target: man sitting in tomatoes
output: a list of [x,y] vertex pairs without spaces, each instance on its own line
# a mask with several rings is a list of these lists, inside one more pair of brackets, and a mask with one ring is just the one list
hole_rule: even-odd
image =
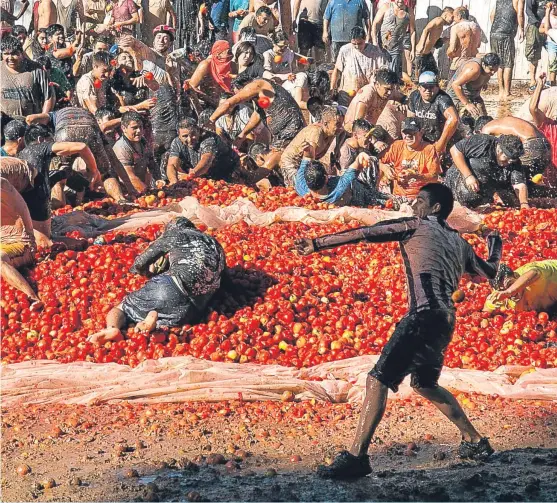
[[220,288],[222,274],[226,266],[224,251],[219,243],[213,238],[196,229],[190,220],[181,216],[167,225],[164,234],[137,257],[130,272],[141,274],[156,274],[142,288],[127,295],[122,302],[108,313],[106,321],[106,328],[90,336],[88,341],[102,345],[108,341],[123,340],[121,329],[129,322],[137,323],[136,330],[149,332],[160,326],[181,326],[185,324],[197,322],[203,315],[206,307],[214,294]]

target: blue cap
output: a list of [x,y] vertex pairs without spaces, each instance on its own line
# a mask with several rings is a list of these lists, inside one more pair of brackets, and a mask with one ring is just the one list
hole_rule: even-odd
[[433,72],[431,71],[427,71],[422,73],[419,77],[419,84],[422,85],[431,85],[438,84],[438,79],[437,75]]
[[114,44],[111,48],[110,46],[109,53],[113,55],[114,55],[118,53],[118,49],[119,49],[117,44]]

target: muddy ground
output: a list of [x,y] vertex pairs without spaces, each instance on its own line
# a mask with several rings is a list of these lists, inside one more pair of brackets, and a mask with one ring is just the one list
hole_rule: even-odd
[[[497,452],[488,462],[461,462],[454,453],[459,441],[457,430],[431,406],[420,399],[390,402],[384,422],[380,426],[370,451],[374,470],[372,475],[354,482],[323,481],[313,474],[317,465],[329,461],[335,452],[351,444],[359,410],[346,404],[234,403],[161,405],[29,406],[2,411],[1,468],[2,501],[557,501],[557,402],[506,401],[491,397],[467,397],[460,394],[459,399],[480,431],[490,437]],[[495,117],[503,117],[516,110],[527,97],[526,93],[509,104],[500,106],[492,93],[485,99],[489,112]],[[30,471],[24,475],[18,474],[18,468]]]
[[[421,399],[389,402],[385,419],[370,450],[374,470],[372,475],[354,482],[323,481],[313,473],[317,465],[329,461],[336,451],[349,445],[354,433],[359,409],[346,404],[239,403],[215,404],[56,406],[33,406],[4,412],[2,434],[2,501],[455,501],[557,501],[557,403],[516,401],[460,395],[459,399],[480,431],[489,436],[497,453],[487,462],[461,462],[454,453],[459,440],[457,430],[431,406]],[[16,472],[21,465],[27,465],[31,472],[23,476]]]

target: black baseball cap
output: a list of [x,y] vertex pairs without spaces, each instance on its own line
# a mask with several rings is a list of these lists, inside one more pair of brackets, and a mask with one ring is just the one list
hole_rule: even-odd
[[402,123],[401,130],[404,134],[404,132],[415,133],[421,131],[422,128],[420,123],[419,120],[413,117],[409,117],[409,118],[404,119]]

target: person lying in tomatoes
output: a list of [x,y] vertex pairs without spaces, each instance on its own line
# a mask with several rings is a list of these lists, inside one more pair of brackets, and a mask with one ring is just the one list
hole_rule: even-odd
[[557,315],[557,260],[545,260],[525,264],[514,271],[505,264],[500,265],[496,279],[490,282],[495,291],[487,298],[484,307],[484,311],[491,312],[504,303],[508,306],[518,311],[532,311],[545,312],[551,315]]
[[220,244],[213,238],[196,229],[193,223],[185,217],[179,217],[167,225],[163,234],[137,257],[130,271],[139,274],[155,274],[142,288],[127,295],[122,302],[108,313],[106,321],[106,328],[88,337],[88,341],[102,345],[108,341],[123,340],[121,329],[129,323],[136,323],[136,330],[151,332],[156,327],[166,326],[170,327],[196,323],[203,315],[206,307],[213,295],[219,288],[226,265],[224,252]]

